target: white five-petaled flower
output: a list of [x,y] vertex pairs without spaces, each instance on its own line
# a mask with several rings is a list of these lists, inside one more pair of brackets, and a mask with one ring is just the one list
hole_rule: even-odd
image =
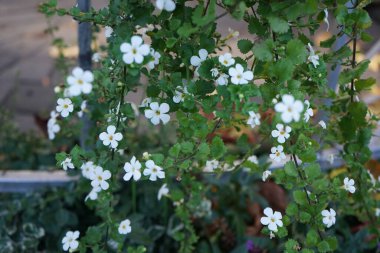
[[264,183],[271,174],[272,174],[271,171],[267,170],[263,172],[262,177],[262,181],[264,181]]
[[218,59],[220,63],[224,66],[228,67],[234,64],[235,64],[235,60],[230,53],[226,53],[222,55],[220,55]]
[[257,114],[253,111],[249,111],[249,117],[247,121],[247,124],[251,126],[253,128],[258,125],[260,125],[260,118],[261,118],[260,114],[257,113]]
[[231,82],[236,85],[244,84],[248,84],[248,80],[249,81],[253,80],[253,72],[251,71],[244,71],[244,69],[242,65],[237,63],[235,67],[230,67],[228,72],[230,77],[231,77]]
[[351,193],[355,193],[356,189],[355,187],[355,183],[353,179],[349,179],[347,176],[345,179],[344,177],[344,186],[343,186],[345,190]]
[[72,159],[68,157],[62,162],[61,161],[61,165],[64,170],[70,169],[74,169],[74,164],[72,163]]
[[154,69],[155,66],[159,64],[159,59],[161,58],[161,54],[158,52],[156,52],[152,47],[151,49],[150,54],[152,57],[152,58],[148,63],[147,65],[150,70]]
[[315,54],[314,50],[310,43],[308,43],[309,50],[309,54],[308,59],[313,65],[316,69],[319,64],[319,56]]
[[219,74],[219,72],[217,68],[213,68],[209,71],[211,72],[211,76],[213,77],[217,77]]
[[323,224],[325,224],[327,228],[329,228],[333,225],[335,224],[336,220],[336,212],[331,207],[330,210],[323,210],[321,213],[323,217]]
[[169,188],[168,188],[166,183],[164,184],[160,187],[160,188],[158,192],[157,199],[159,200],[164,196],[168,196],[169,192]]
[[329,29],[329,24],[328,15],[328,11],[326,7],[324,10],[325,17],[324,18],[324,22],[325,22],[327,26],[326,31],[330,30]]
[[215,160],[208,160],[210,161],[206,161],[206,164],[203,170],[203,172],[214,172],[214,170],[216,170],[219,166],[219,161]]
[[216,83],[219,85],[227,85],[228,83],[228,77],[230,77],[226,74],[223,73],[217,78]]
[[96,187],[92,188],[92,189],[89,194],[85,197],[85,201],[89,200],[87,199],[96,200],[98,197],[98,193],[102,190],[101,187],[97,186],[99,187]]
[[296,99],[291,95],[287,95],[287,94],[282,96],[282,102],[277,103],[275,106],[275,111],[281,113],[281,118],[284,123],[289,123],[293,121],[293,120],[297,122],[300,120],[301,113],[303,112],[304,108],[304,106],[302,102],[298,100],[294,100]]
[[105,26],[104,29],[105,29],[104,32],[106,38],[110,38],[111,37],[113,32],[113,28],[109,26]]
[[103,190],[107,190],[109,187],[109,183],[106,181],[111,178],[111,175],[110,171],[106,170],[103,170],[103,168],[99,166],[96,166],[93,171],[90,178],[92,180],[91,184],[93,188],[95,188],[99,187]]
[[63,98],[65,99],[59,98],[57,101],[56,111],[59,112],[62,117],[67,117],[72,111],[73,113],[74,107],[71,100],[68,98]]
[[133,156],[130,161],[131,162],[126,162],[124,166],[124,169],[126,173],[123,178],[126,181],[128,181],[133,177],[134,180],[137,181],[141,178],[141,163],[137,160],[135,156]]
[[278,147],[272,147],[271,150],[270,158],[276,162],[280,162],[281,160],[285,160],[286,158],[286,156],[283,151],[283,146],[281,145],[276,146]]
[[311,116],[312,117],[314,115],[313,110],[314,109],[310,108],[310,102],[308,100],[304,100],[306,101],[303,103],[305,103],[307,107],[305,112],[304,114],[304,118],[305,122],[308,122]]
[[158,125],[160,122],[161,120],[163,124],[164,124],[168,123],[170,119],[170,115],[168,113],[170,109],[169,105],[166,103],[158,104],[158,102],[153,102],[149,104],[150,109],[146,109],[144,112],[146,118],[150,119],[151,123],[155,125]]
[[187,89],[186,87],[182,87],[178,86],[175,91],[175,96],[173,96],[173,102],[175,103],[179,103],[183,102],[186,96],[186,94],[189,94]]
[[282,219],[282,215],[281,213],[277,211],[273,212],[273,209],[269,207],[266,207],[263,212],[267,216],[260,219],[261,224],[267,226],[270,231],[277,232],[278,229],[276,228],[284,226],[283,225]]
[[203,61],[205,61],[207,59],[208,53],[206,49],[200,49],[198,52],[199,56],[192,56],[190,60],[191,65],[195,67],[199,67]]
[[127,234],[131,232],[132,231],[131,224],[130,220],[128,219],[126,219],[122,221],[119,226],[118,229],[119,234]]
[[280,143],[285,143],[286,139],[288,139],[290,137],[291,127],[289,126],[285,126],[282,124],[276,124],[276,126],[277,130],[272,130],[272,134],[271,132],[272,137],[277,138],[277,141]]
[[111,125],[107,127],[107,132],[103,132],[99,135],[99,139],[103,142],[103,145],[108,146],[112,147],[110,148],[115,148],[118,146],[118,142],[122,140],[123,137],[121,133],[115,133],[116,131],[116,127],[112,125]]
[[165,10],[169,12],[171,12],[175,10],[176,6],[175,2],[172,0],[156,0],[156,7],[161,10]]
[[82,101],[80,108],[81,106],[81,110],[77,113],[78,117],[83,117],[83,115],[86,111],[87,107],[87,101],[86,100]]
[[130,64],[134,63],[141,64],[143,61],[145,56],[149,55],[150,53],[150,46],[146,44],[143,44],[143,40],[140,36],[134,35],[131,39],[131,43],[127,43],[125,42],[121,44],[120,49],[123,54],[123,60],[126,64]]
[[149,180],[154,181],[156,181],[158,177],[160,179],[166,178],[165,177],[165,173],[161,167],[156,165],[153,160],[148,160],[145,164],[146,168],[144,169],[143,173],[145,176],[149,176]]
[[80,168],[82,172],[83,177],[90,179],[92,174],[94,173],[95,165],[92,161],[88,161],[84,163],[83,163]]
[[52,140],[55,138],[56,132],[57,134],[60,130],[60,127],[57,122],[57,117],[60,115],[57,112],[53,111],[50,114],[51,116],[47,123],[47,127],[48,135],[49,139]]
[[71,252],[77,249],[79,245],[79,243],[77,239],[79,238],[80,232],[78,231],[68,231],[65,236],[62,240],[63,248],[64,251],[68,251],[69,250]]
[[94,79],[92,72],[87,70],[85,72],[82,68],[78,67],[75,67],[72,72],[72,75],[68,76],[67,78],[67,82],[69,86],[69,90],[70,96],[77,96],[82,94],[88,94],[91,92],[92,88],[92,83]]

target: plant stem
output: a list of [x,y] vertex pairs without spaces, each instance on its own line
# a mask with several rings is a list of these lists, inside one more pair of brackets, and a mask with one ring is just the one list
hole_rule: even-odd
[[132,208],[134,213],[136,213],[137,208],[136,195],[136,183],[133,179],[132,184]]
[[[352,69],[354,69],[356,66],[356,51],[357,45],[356,30],[356,26],[354,26],[353,31],[353,52],[351,64]],[[351,98],[351,102],[353,102],[354,92],[354,79],[352,79],[351,82],[351,92],[350,96]]]

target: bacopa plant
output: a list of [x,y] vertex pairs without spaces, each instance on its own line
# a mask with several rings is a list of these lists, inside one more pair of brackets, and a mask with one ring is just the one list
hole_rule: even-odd
[[[365,8],[369,1],[348,1],[212,0],[197,1],[173,0],[111,0],[107,8],[82,13],[77,7],[63,9],[53,0],[40,5],[40,10],[48,16],[67,15],[78,21],[91,23],[95,32],[104,27],[107,46],[94,54],[95,68],[91,70],[73,66],[63,85],[57,90],[58,100],[48,125],[50,140],[62,135],[76,139],[83,124],[89,125],[85,138],[86,148],[76,146],[69,152],[56,154],[57,165],[73,174],[83,174],[76,190],[84,195],[83,200],[100,217],[100,221],[84,231],[62,231],[62,249],[71,252],[254,252],[262,250],[288,252],[340,252],[374,250],[379,239],[378,206],[375,198],[380,184],[364,165],[372,157],[368,145],[378,119],[358,97],[359,93],[375,84],[375,79],[361,77],[369,65],[369,60],[357,61],[357,45],[359,40],[367,41],[370,36],[365,32],[372,22]],[[256,219],[262,227],[259,237],[245,234],[246,209],[241,207],[254,200],[255,184],[269,180],[287,191],[289,201],[281,211],[276,204],[260,199],[261,211]],[[319,166],[318,153],[329,147],[338,148],[340,158],[344,160],[344,168],[333,175]],[[231,30],[226,37],[217,32],[218,20],[228,14],[245,25],[254,39],[240,38],[239,32]],[[338,66],[342,65],[337,92],[328,87],[327,73]],[[317,29],[335,30],[331,37],[316,46],[311,38]],[[239,56],[232,53],[227,45],[232,38],[238,38]],[[347,38],[344,45],[337,50],[321,50],[330,47],[342,36]],[[141,102],[138,106],[125,98],[142,94]],[[255,183],[248,183],[247,178],[255,178]],[[358,242],[355,246],[349,245],[349,241]],[[230,132],[239,133],[232,139]],[[360,224],[359,232],[353,224]]]

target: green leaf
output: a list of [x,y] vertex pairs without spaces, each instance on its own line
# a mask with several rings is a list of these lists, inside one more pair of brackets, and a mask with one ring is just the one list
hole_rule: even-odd
[[192,24],[188,23],[184,23],[177,31],[177,33],[180,37],[187,38],[192,34],[196,32],[198,29],[198,28],[193,26]]
[[336,41],[336,37],[335,35],[326,40],[320,42],[320,46],[324,48],[331,48],[335,41]]
[[376,85],[376,79],[375,79],[372,77],[365,79],[360,79],[355,81],[355,85],[354,83],[357,92],[371,88],[375,83]]
[[300,214],[300,221],[303,223],[308,223],[311,219],[311,215],[308,213],[304,211],[301,211]]
[[200,76],[206,79],[213,79],[213,77],[211,73],[211,69],[214,67],[214,63],[212,59],[208,59],[202,62],[200,68],[199,66],[198,72]]
[[171,48],[176,44],[177,40],[176,38],[169,38],[166,42],[166,46],[169,48]]
[[292,239],[289,239],[285,244],[286,253],[287,252],[296,252],[296,247],[297,249],[299,245],[298,242]]
[[253,47],[253,43],[250,40],[246,39],[241,39],[243,40],[239,40],[237,44],[239,49],[241,52],[241,53],[245,54],[249,52],[252,48]]
[[308,54],[304,44],[299,40],[297,39],[293,39],[288,42],[286,48],[286,54],[288,58],[294,64],[299,64],[305,62]]
[[57,163],[55,164],[60,167],[62,166],[61,163],[66,159],[67,155],[65,152],[59,152],[61,153],[56,153],[55,158]]
[[278,33],[286,33],[289,29],[289,25],[287,21],[286,20],[279,17],[273,16],[271,16],[267,18],[271,28],[273,32]]
[[307,234],[306,239],[306,245],[309,246],[315,246],[318,242],[318,234],[315,229],[310,229]]
[[298,212],[298,206],[294,203],[290,202],[292,203],[289,203],[286,209],[286,214],[289,216],[295,216]]
[[298,177],[298,175],[296,167],[293,161],[290,161],[286,163],[284,168],[285,172],[288,176],[294,177]]
[[318,248],[319,252],[326,252],[330,251],[330,247],[328,242],[327,241],[323,241],[318,244]]
[[262,61],[271,61],[273,58],[272,49],[273,51],[273,41],[268,39],[268,40],[262,42],[257,44],[253,47],[253,52],[256,58]]
[[181,149],[181,145],[178,143],[177,143],[169,149],[169,155],[175,158],[177,158],[179,154]]
[[226,152],[227,151],[223,141],[219,136],[217,136],[213,138],[211,145],[211,154],[213,158],[218,159],[222,157]]
[[296,203],[302,206],[307,205],[308,205],[308,201],[306,195],[307,194],[303,191],[301,190],[297,190],[293,192],[293,197]]
[[265,34],[267,30],[265,26],[259,21],[259,19],[252,17],[251,17],[249,21],[248,27],[249,33],[261,36],[265,35]]
[[307,178],[311,180],[319,176],[321,173],[320,165],[316,163],[312,163],[305,167],[305,173]]
[[198,26],[203,26],[212,22],[215,20],[216,8],[216,0],[210,0],[208,4],[208,8],[206,13],[204,13],[205,8],[203,4],[199,4],[193,12],[192,18],[192,22]]
[[203,161],[207,160],[207,158],[210,153],[210,149],[207,143],[203,143],[199,145],[198,150],[196,157],[200,160],[205,160]]
[[202,96],[206,96],[207,94],[212,93],[215,89],[215,87],[213,83],[212,82],[208,82],[205,80],[199,80],[195,82],[195,94]]
[[269,73],[271,77],[277,78],[280,83],[284,83],[286,81],[291,79],[293,74],[294,67],[295,67],[293,63],[289,60],[285,59],[281,59],[273,64],[270,68],[270,73]]
[[188,141],[184,142],[181,143],[182,152],[188,154],[192,152],[194,147],[194,144]]

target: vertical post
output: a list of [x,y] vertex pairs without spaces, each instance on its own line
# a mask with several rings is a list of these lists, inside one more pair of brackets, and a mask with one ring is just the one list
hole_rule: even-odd
[[[92,38],[91,23],[87,22],[79,22],[78,27],[78,41],[79,53],[78,62],[80,67],[85,70],[91,70],[92,64],[91,40]],[[86,114],[83,114],[82,121],[83,125],[81,131],[80,142],[81,148],[88,149],[85,144],[88,137],[88,133],[90,129],[91,122]],[[90,0],[77,0],[78,7],[81,12],[89,12],[91,3]]]

